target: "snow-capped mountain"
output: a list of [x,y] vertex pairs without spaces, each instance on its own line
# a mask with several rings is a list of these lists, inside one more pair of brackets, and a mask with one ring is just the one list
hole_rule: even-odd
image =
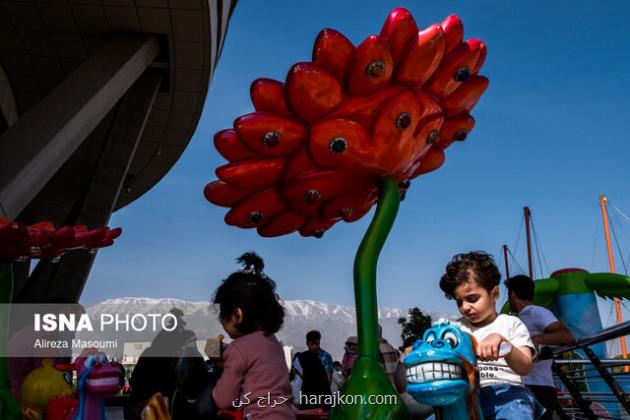
[[[295,352],[305,350],[305,333],[316,328],[322,333],[321,347],[330,352],[335,360],[341,360],[343,353],[343,346],[347,337],[356,334],[355,309],[350,307],[307,300],[287,300],[283,302],[285,310],[285,321],[283,327],[276,335],[285,345],[292,346]],[[165,314],[175,307],[182,311],[188,328],[194,331],[199,339],[215,337],[220,334],[226,335],[217,318],[217,310],[207,301],[196,302],[169,298],[156,299],[149,298],[126,297],[107,300],[86,308],[91,317],[98,317],[102,314],[139,314],[156,313]],[[392,308],[379,308],[379,322],[383,328],[383,336],[393,345],[397,347],[401,344],[399,318],[407,316],[407,310]],[[143,336],[138,333],[121,333],[116,337],[120,342],[152,340],[150,336]],[[435,319],[445,316],[425,311]]]

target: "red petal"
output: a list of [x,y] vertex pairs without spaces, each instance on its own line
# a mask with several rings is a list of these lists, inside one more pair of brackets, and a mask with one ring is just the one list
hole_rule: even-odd
[[372,189],[372,190],[350,195],[339,197],[332,200],[326,204],[323,210],[323,217],[327,219],[332,219],[340,217],[349,222],[357,220],[367,213],[374,203],[377,195],[377,189]]
[[235,120],[234,125],[236,132],[248,147],[263,155],[278,157],[288,155],[295,151],[306,135],[306,130],[303,125],[290,118],[261,113],[252,113],[240,117]]
[[342,81],[346,71],[352,59],[354,52],[354,46],[344,35],[332,29],[323,29],[319,34],[315,42],[313,49],[313,61],[323,65],[333,72]]
[[324,171],[307,173],[297,178],[283,188],[282,195],[293,209],[302,214],[310,216],[321,216],[322,212],[322,206],[330,199],[341,196],[350,194],[367,189],[375,188],[376,184],[376,178],[367,180],[342,171],[330,171]]
[[50,246],[50,241],[49,232],[37,229],[33,229],[29,226],[27,229],[28,234],[28,238],[23,243],[27,246],[43,247]]
[[476,64],[475,65],[472,69],[472,74],[474,75],[478,74],[479,71],[485,62],[485,61],[487,54],[487,49],[486,45],[482,42],[479,48],[480,48],[480,52],[479,57]]
[[413,92],[420,103],[420,108],[422,109],[422,113],[420,116],[420,124],[422,124],[426,121],[434,118],[437,116],[443,116],[444,112],[442,111],[442,107],[434,100],[432,96],[425,93],[420,89],[414,89]]
[[18,222],[12,222],[0,228],[0,241],[8,243],[25,243],[28,239],[28,232],[27,227],[22,224]]
[[31,227],[31,228],[48,231],[54,231],[55,227],[53,223],[49,221],[42,221],[29,226]]
[[69,226],[65,226],[50,234],[53,248],[67,248],[71,246],[74,240],[75,235],[75,231],[74,227]]
[[252,160],[228,164],[217,168],[216,173],[218,178],[226,183],[242,188],[257,189],[265,188],[277,183],[281,176],[285,160],[283,159],[266,159],[262,160]]
[[475,122],[473,117],[466,113],[462,113],[446,119],[440,131],[440,136],[439,145],[444,149],[451,145],[455,141],[461,141],[465,140],[467,135],[473,129]]
[[327,119],[321,123],[314,125],[311,130],[310,141],[310,149],[313,160],[318,164],[325,167],[345,167],[351,169],[363,168],[368,169],[371,164],[376,164],[368,144],[368,133],[361,125],[351,120],[339,119]]
[[485,76],[474,76],[447,98],[443,101],[443,106],[445,114],[448,117],[464,111],[470,111],[474,106],[488,87],[489,81]]
[[85,232],[83,232],[75,236],[75,246],[86,246],[90,244],[98,242],[101,240],[106,238],[107,232],[107,228],[101,227]]
[[344,219],[343,220],[349,223],[359,220],[369,212],[376,202],[376,198],[374,201],[362,207],[355,209],[350,216],[344,217]]
[[330,72],[320,65],[313,63],[298,63],[293,66],[289,72],[287,78],[286,86],[288,102],[295,113],[301,118],[307,121],[314,121],[324,116],[330,112],[342,102],[344,97],[343,88],[339,80]]
[[404,88],[399,86],[391,85],[368,96],[358,97],[348,97],[328,118],[349,119],[361,123],[367,131],[370,127],[374,116],[379,110],[382,104],[396,95],[401,93]]
[[394,78],[395,82],[401,84],[409,86],[420,86],[431,76],[438,66],[443,56],[444,48],[444,36],[441,26],[436,24],[418,33],[414,43],[407,49],[397,66]]
[[418,28],[410,12],[403,7],[397,7],[389,14],[381,30],[380,35],[389,45],[392,57],[396,63],[405,48],[417,34]]
[[122,233],[122,228],[118,227],[117,228],[111,229],[109,229],[107,234],[106,237],[111,240],[118,238]]
[[306,222],[307,217],[294,212],[290,210],[286,210],[276,216],[269,222],[257,228],[257,230],[260,235],[264,237],[272,237],[284,235],[294,232]]
[[332,226],[340,220],[338,219],[311,219],[299,229],[299,233],[304,237],[311,236],[319,238]]
[[290,181],[296,177],[306,172],[318,170],[318,166],[312,161],[309,154],[307,150],[307,144],[301,146],[297,153],[289,160],[287,164],[287,168],[283,178],[286,181]]
[[[417,158],[425,147],[425,145],[414,140],[416,129],[420,121],[421,107],[416,97],[412,92],[407,90],[385,105],[373,123],[369,142],[373,143],[372,158],[379,166],[383,174],[394,175]],[[404,129],[397,123],[404,113],[410,118],[409,123]]]
[[351,96],[364,96],[372,93],[388,84],[393,71],[393,60],[388,46],[377,35],[372,35],[357,47],[347,82],[347,89]]
[[216,148],[222,156],[230,162],[233,162],[251,159],[257,155],[250,149],[246,147],[233,129],[228,129],[217,132],[214,137],[214,143]]
[[216,205],[224,207],[232,207],[248,195],[252,193],[253,189],[246,189],[238,188],[232,185],[226,184],[221,181],[216,180],[206,185],[204,189],[204,195],[208,201]]
[[3,217],[0,217],[0,228],[1,228],[11,223],[11,220],[7,218]]
[[260,78],[251,83],[250,90],[250,96],[255,109],[260,112],[266,112],[284,114],[288,114],[289,112],[285,101],[283,85],[281,82],[275,80],[264,78]]
[[429,93],[441,99],[448,96],[473,75],[473,70],[476,66],[481,56],[481,51],[483,44],[480,40],[475,39],[471,39],[457,47],[454,51],[447,56],[428,82],[425,90]]
[[443,20],[441,24],[445,34],[445,48],[444,55],[448,54],[463,42],[463,25],[460,19],[457,15],[453,14]]
[[273,187],[260,192],[236,205],[233,209],[228,212],[225,217],[225,222],[230,225],[238,226],[244,228],[249,228],[259,226],[269,220],[276,214],[283,210],[285,206],[283,199],[280,196],[276,187]]
[[419,166],[411,177],[414,178],[420,175],[433,171],[437,169],[443,165],[445,161],[445,155],[443,149],[439,145],[435,145],[430,148],[426,154],[422,157],[420,166]]
[[442,115],[443,113],[441,106],[434,100],[434,98],[427,94],[421,89],[414,89],[413,91],[421,105],[422,113],[420,117],[421,121],[427,118],[432,118],[437,115]]
[[421,156],[426,149],[426,146],[438,142],[439,138],[439,131],[444,120],[443,114],[434,114],[423,119],[419,125],[414,136],[415,142],[424,145],[418,148],[421,151],[416,152],[414,156]]

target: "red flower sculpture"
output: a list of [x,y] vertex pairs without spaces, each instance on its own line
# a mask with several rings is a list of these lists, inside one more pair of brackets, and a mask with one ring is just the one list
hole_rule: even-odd
[[28,226],[18,222],[13,222],[5,218],[0,218],[0,258],[5,258],[16,260],[27,258],[34,258],[55,260],[62,255],[69,251],[79,249],[87,249],[92,250],[109,246],[113,244],[113,240],[117,238],[123,231],[119,228],[111,229],[104,227],[88,230],[86,226],[82,225],[57,228],[50,222],[42,222]]
[[396,176],[403,194],[412,179],[439,168],[445,161],[444,150],[454,142],[464,140],[475,124],[469,113],[488,86],[488,78],[477,75],[486,57],[486,48],[482,41],[473,39],[463,42],[463,25],[455,14],[419,32],[411,13],[399,7],[390,13],[379,35],[372,35],[356,47],[340,33],[331,29],[321,31],[315,42],[312,62],[297,63],[290,69],[285,83],[268,79],[257,79],[251,85],[251,98],[256,112],[236,118],[233,128],[216,133],[214,140],[216,148],[229,162],[215,171],[219,180],[206,185],[205,196],[213,204],[232,208],[225,217],[226,223],[244,228],[256,228],[261,236],[280,236],[297,230],[304,236],[320,236],[339,220],[354,221],[365,215],[376,202],[379,179],[385,176]]

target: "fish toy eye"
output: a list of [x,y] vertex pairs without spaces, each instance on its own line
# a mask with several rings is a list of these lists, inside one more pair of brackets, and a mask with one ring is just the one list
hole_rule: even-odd
[[459,344],[459,339],[457,335],[452,331],[450,330],[446,330],[442,335],[442,339],[448,342],[451,347],[454,348]]

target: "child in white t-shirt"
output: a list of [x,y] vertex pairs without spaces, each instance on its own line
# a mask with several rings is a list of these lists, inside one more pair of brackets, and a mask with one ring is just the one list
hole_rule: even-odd
[[464,317],[460,320],[463,328],[472,334],[478,342],[477,353],[480,376],[480,404],[485,420],[498,418],[514,420],[534,419],[538,417],[540,409],[532,393],[523,385],[522,378],[530,372],[535,349],[526,326],[516,317],[505,315],[497,315],[495,306],[499,296],[499,287],[500,273],[491,255],[479,251],[456,255],[446,267],[445,273],[440,279],[440,287],[447,297],[456,301],[459,311]]

